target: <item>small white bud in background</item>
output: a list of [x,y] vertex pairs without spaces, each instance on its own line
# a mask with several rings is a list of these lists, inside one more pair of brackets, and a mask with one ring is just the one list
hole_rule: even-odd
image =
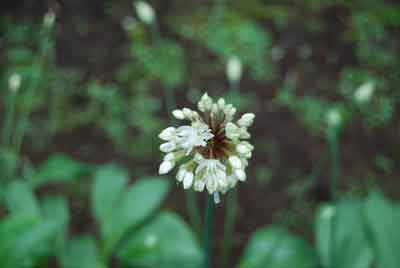
[[159,169],[159,174],[162,175],[167,174],[169,171],[173,169],[174,165],[174,163],[170,161],[163,161],[160,166]]
[[175,118],[179,120],[183,120],[185,117],[185,116],[182,110],[177,109],[173,111],[172,114]]
[[155,235],[151,234],[150,234],[145,238],[144,243],[145,247],[149,248],[153,248],[157,245],[158,241],[157,237]]
[[138,16],[140,20],[147,24],[151,24],[154,22],[155,18],[155,14],[153,9],[151,5],[144,1],[138,1],[134,3],[134,6],[136,10]]
[[240,119],[238,121],[238,125],[241,127],[248,127],[252,125],[254,121],[255,115],[252,113],[247,113],[243,115],[242,115]]
[[332,127],[336,127],[341,125],[342,121],[342,116],[340,112],[337,108],[333,108],[329,110],[326,115],[326,119],[328,126]]
[[328,206],[324,207],[321,213],[321,215],[323,218],[330,219],[335,215],[336,211],[335,207],[333,206]]
[[122,27],[127,31],[132,31],[136,28],[137,24],[137,23],[136,19],[130,16],[126,16],[122,21]]
[[240,59],[238,57],[234,56],[230,58],[229,57],[226,67],[226,74],[229,81],[234,82],[240,81],[242,74],[242,63]]
[[13,73],[9,78],[8,85],[9,83],[9,89],[13,92],[17,92],[19,89],[21,85],[22,78],[21,77],[18,73]]
[[56,17],[54,12],[50,10],[50,11],[47,12],[44,17],[43,21],[43,25],[48,28],[51,28],[54,24]]
[[363,84],[355,91],[354,96],[355,100],[359,103],[363,103],[368,102],[371,98],[374,92],[375,88],[375,86],[373,82],[367,82]]

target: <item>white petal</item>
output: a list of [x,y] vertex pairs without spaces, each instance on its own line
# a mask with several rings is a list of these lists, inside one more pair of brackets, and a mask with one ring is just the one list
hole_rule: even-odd
[[177,109],[173,111],[172,114],[176,119],[181,120],[185,119],[185,116],[182,110],[179,110]]
[[184,168],[180,168],[177,174],[176,179],[180,182],[182,182],[187,172]]
[[225,106],[225,100],[222,98],[220,98],[217,103],[220,110],[224,110]]
[[247,113],[243,115],[242,116],[238,121],[238,125],[241,127],[248,127],[252,125],[255,117],[256,116],[252,113]]
[[172,142],[166,142],[168,143],[164,143],[160,145],[160,150],[163,152],[167,153],[172,151],[176,149],[176,144]]
[[194,177],[193,173],[191,172],[187,172],[185,175],[183,182],[183,185],[184,189],[189,189],[192,185]]
[[229,158],[229,162],[234,169],[239,169],[243,166],[242,165],[240,158],[236,156],[230,156]]
[[175,128],[173,127],[169,127],[165,129],[159,134],[159,138],[163,140],[167,141],[171,140],[174,136],[175,132]]
[[233,123],[231,122],[227,122],[225,130],[226,130],[226,135],[229,139],[234,140],[239,138],[241,133],[240,132],[240,128]]
[[220,203],[220,194],[218,192],[214,192],[213,196],[214,198],[214,203],[216,204]]
[[236,169],[234,172],[237,177],[240,181],[245,181],[246,179],[246,174],[244,170],[242,169]]
[[202,192],[204,190],[205,186],[205,185],[204,181],[200,180],[196,180],[194,183],[194,190],[197,191]]
[[173,153],[169,153],[165,155],[163,159],[163,161],[171,161],[175,160],[175,154]]
[[159,169],[159,174],[162,175],[167,173],[174,167],[174,163],[170,161],[163,161],[160,166]]

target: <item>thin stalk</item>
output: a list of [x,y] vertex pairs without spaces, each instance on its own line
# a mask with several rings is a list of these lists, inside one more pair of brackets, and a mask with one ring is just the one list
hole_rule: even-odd
[[240,80],[236,80],[232,81],[229,81],[229,85],[232,92],[238,93],[239,92],[240,84]]
[[[338,136],[339,133],[337,129],[333,129],[328,135],[329,148],[330,152],[331,164],[331,189],[333,202],[337,202],[338,197],[338,193],[340,170],[340,154]],[[330,268],[336,268],[335,259],[336,236],[337,230],[336,218],[334,214],[331,222],[330,243],[330,256],[331,254],[330,263]]]
[[227,198],[225,219],[224,228],[223,238],[222,251],[222,268],[228,268],[230,256],[232,249],[232,245],[234,230],[236,216],[237,212],[238,202],[238,198],[237,189],[233,188],[228,194]]
[[339,177],[340,175],[340,155],[338,138],[338,134],[337,132],[333,132],[328,136],[330,154],[331,160],[331,193],[332,191],[333,200],[336,201],[338,196]]
[[204,268],[211,268],[211,259],[212,239],[213,235],[214,215],[214,202],[213,197],[211,194],[207,194],[206,209],[205,215],[204,232],[204,238],[203,242],[204,248],[203,246],[204,252]]
[[15,116],[15,108],[16,94],[18,93],[10,90],[10,93],[7,99],[6,104],[6,113],[2,136],[3,141],[3,146],[8,147],[11,145],[11,135],[13,127],[13,123]]

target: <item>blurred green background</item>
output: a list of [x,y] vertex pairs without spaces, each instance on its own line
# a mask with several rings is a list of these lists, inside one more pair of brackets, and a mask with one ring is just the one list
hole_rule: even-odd
[[176,107],[193,107],[204,92],[214,97],[223,97],[241,112],[254,112],[257,118],[251,133],[255,150],[248,171],[248,180],[238,186],[238,204],[227,202],[225,197],[217,207],[213,249],[213,267],[268,268],[400,268],[400,257],[397,252],[400,245],[400,180],[400,110],[400,4],[389,0],[322,1],[213,0],[162,0],[145,2],[126,0],[16,0],[0,2],[0,127],[0,267],[143,268],[202,267],[201,231],[204,195],[185,192],[176,185],[174,177],[157,177],[160,159],[158,132],[174,122],[169,113]]

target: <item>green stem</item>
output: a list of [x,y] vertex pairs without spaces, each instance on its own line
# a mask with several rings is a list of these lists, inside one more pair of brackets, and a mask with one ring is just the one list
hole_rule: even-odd
[[233,238],[235,221],[237,210],[238,198],[237,189],[233,188],[228,194],[227,199],[225,219],[224,228],[223,240],[222,249],[222,268],[228,268],[230,256],[232,248],[232,242]]
[[213,235],[214,215],[214,204],[213,195],[209,194],[207,194],[206,209],[205,215],[204,234],[204,238],[203,242],[204,246],[204,268],[211,268],[211,259],[212,239]]
[[6,114],[3,131],[3,146],[8,147],[11,145],[11,136],[15,114],[15,108],[16,92],[12,91],[11,91],[8,98],[7,97],[6,106]]
[[[330,152],[331,162],[331,186],[332,198],[335,203],[337,202],[339,189],[340,163],[340,156],[338,136],[339,132],[335,129],[332,130],[328,135],[329,148]],[[335,262],[336,254],[335,246],[336,248],[336,232],[337,234],[336,228],[337,224],[336,223],[336,218],[334,214],[331,222],[330,243],[330,256],[331,254],[330,263],[330,268],[336,268]]]
[[339,180],[340,172],[340,155],[338,138],[338,134],[335,130],[331,132],[328,137],[330,153],[331,161],[331,190],[334,202],[335,200],[336,202],[338,195]]

